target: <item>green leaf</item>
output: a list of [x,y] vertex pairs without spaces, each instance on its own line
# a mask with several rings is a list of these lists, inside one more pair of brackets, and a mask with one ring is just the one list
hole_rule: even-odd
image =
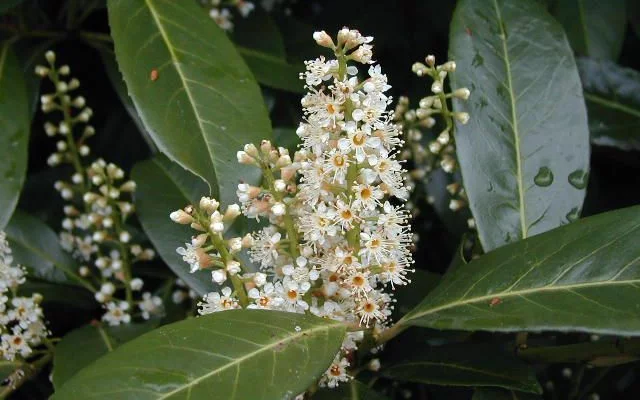
[[52,400],[97,399],[176,399],[181,398],[206,399],[210,398],[231,399],[272,399],[291,398],[307,389],[328,367],[339,349],[345,333],[345,326],[338,322],[306,315],[264,310],[232,310],[191,319],[161,327],[126,344],[84,369],[67,382],[62,389],[54,394]]
[[101,49],[100,54],[108,77],[122,104],[148,145],[155,153],[157,150],[155,144],[148,133],[144,124],[140,118],[133,102],[129,96],[126,85],[120,72],[113,53],[105,49]]
[[286,51],[283,39],[278,27],[269,14],[259,6],[247,17],[234,20],[234,28],[230,34],[233,41],[236,45],[269,54],[283,60],[286,60]]
[[604,2],[600,0],[557,0],[553,9],[552,13],[564,27],[571,46],[577,54],[598,58],[613,60],[617,60],[620,54],[625,34],[626,24],[626,13],[625,0],[611,0]]
[[589,117],[589,126],[591,134],[591,139],[594,144],[605,146],[613,146],[625,150],[640,150],[640,73],[634,70],[622,67],[610,61],[579,58],[577,63],[582,81]]
[[60,389],[64,384],[78,372],[102,356],[114,350],[122,344],[153,329],[159,324],[156,320],[139,324],[130,324],[112,327],[103,325],[99,323],[86,325],[69,333],[57,344],[53,362],[52,382],[56,390]]
[[506,390],[494,388],[480,388],[476,389],[473,395],[472,400],[535,400],[542,399],[542,397],[538,395],[528,393],[524,393],[510,390]]
[[347,383],[342,383],[336,388],[324,388],[315,393],[312,397],[312,400],[385,400],[387,397],[370,388],[365,384],[354,379]]
[[0,166],[0,231],[5,227],[16,207],[25,178],[27,166],[28,146],[30,131],[30,124],[29,101],[24,77],[18,59],[15,55],[8,40],[0,43],[0,157],[1,161]]
[[34,277],[28,275],[25,283],[20,286],[19,293],[22,296],[29,296],[34,293],[38,293],[42,295],[44,304],[55,303],[61,304],[67,307],[76,308],[86,310],[94,310],[98,308],[98,304],[95,300],[93,293],[81,287],[60,283],[53,283],[33,278]]
[[58,236],[46,225],[36,218],[17,209],[6,228],[7,239],[12,249],[15,262],[28,268],[30,276],[51,282],[77,284],[90,288],[77,274],[78,266],[73,258],[60,247]]
[[500,248],[457,268],[443,278],[441,282],[424,300],[421,304],[403,318],[402,324],[444,329],[503,331],[578,331],[622,335],[640,335],[640,246],[640,205],[591,217],[537,236]]
[[462,0],[458,4],[453,17],[450,34],[450,56],[458,65],[451,79],[453,89],[468,87],[472,92],[468,101],[454,101],[454,111],[470,113],[471,119],[467,125],[458,124],[456,134],[457,151],[465,187],[484,251],[489,251],[508,243],[550,230],[577,218],[584,199],[589,159],[589,143],[587,119],[579,78],[571,50],[561,28],[538,3],[530,1],[492,0],[488,2],[473,0]]
[[161,151],[184,167],[207,181],[214,195],[220,198],[224,204],[230,204],[235,198],[235,188],[239,181],[258,182],[259,169],[237,164],[236,153],[247,143],[271,138],[271,127],[259,88],[250,71],[225,33],[204,14],[196,3],[191,1],[177,2],[169,0],[108,0],[109,18],[118,63],[133,101],[144,124]]
[[533,369],[517,359],[514,355],[505,353],[496,347],[478,344],[455,344],[446,346],[434,347],[427,350],[417,352],[404,361],[383,369],[382,374],[386,377],[398,380],[446,386],[491,386],[536,393],[541,393],[542,391],[536,379]]
[[299,78],[299,74],[304,70],[303,64],[290,64],[285,60],[257,50],[241,46],[237,46],[237,50],[242,56],[259,82],[269,87],[296,93],[305,93],[304,84]]
[[132,171],[132,178],[137,184],[135,200],[135,205],[139,219],[146,233],[161,257],[173,272],[191,288],[201,295],[209,292],[214,288],[210,272],[205,271],[189,272],[189,265],[183,261],[181,256],[176,253],[176,248],[184,245],[185,241],[189,241],[194,231],[187,225],[181,225],[173,222],[169,217],[170,212],[183,208],[189,204],[198,204],[200,199],[206,192],[206,184],[200,179],[164,157],[160,156],[137,164]]

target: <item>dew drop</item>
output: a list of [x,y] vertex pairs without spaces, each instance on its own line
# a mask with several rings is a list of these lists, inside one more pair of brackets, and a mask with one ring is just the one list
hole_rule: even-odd
[[554,176],[551,170],[547,167],[541,167],[538,172],[534,178],[534,183],[539,186],[544,187],[550,186],[553,182]]
[[569,174],[568,179],[569,183],[574,187],[581,190],[586,188],[588,180],[588,172],[581,170],[576,170]]
[[569,222],[573,222],[577,220],[579,218],[580,210],[579,208],[575,207],[576,208],[572,208],[569,213],[566,214],[566,218]]

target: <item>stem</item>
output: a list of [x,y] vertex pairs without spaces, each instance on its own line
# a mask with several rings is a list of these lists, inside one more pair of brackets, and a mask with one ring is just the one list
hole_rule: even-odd
[[[210,235],[213,243],[216,248],[220,254],[222,261],[225,266],[229,261],[233,260],[233,256],[229,252],[223,239],[221,235],[217,233],[211,232]],[[242,307],[245,308],[249,303],[245,287],[241,279],[237,275],[231,275],[230,279]]]
[[63,114],[64,123],[68,126],[69,132],[65,135],[67,144],[69,148],[69,153],[71,156],[71,161],[76,172],[84,178],[83,186],[86,192],[87,186],[86,175],[81,163],[77,148],[77,145],[74,139],[73,132],[74,121],[70,113],[71,105],[63,93],[58,93],[57,87],[60,81],[57,70],[53,65],[50,70],[50,78],[56,87],[56,91],[60,100],[61,110]]
[[51,351],[33,363],[30,364],[26,363],[20,363],[21,368],[20,369],[24,372],[14,381],[10,382],[10,384],[3,388],[0,392],[0,399],[5,399],[19,388],[30,379],[38,374],[42,368],[43,368],[52,360],[53,356],[53,351]]
[[409,327],[399,323],[403,320],[401,320],[389,328],[383,331],[377,339],[376,342],[379,345],[385,343],[406,330]]
[[[299,255],[299,244],[298,233],[293,219],[291,215],[291,209],[289,204],[284,203],[285,205],[285,212],[283,219],[288,239],[290,242],[290,246],[289,250],[292,258],[295,260]],[[282,202],[284,197],[283,194],[275,190],[275,178],[271,169],[267,164],[263,169],[265,178],[269,189],[278,202]]]

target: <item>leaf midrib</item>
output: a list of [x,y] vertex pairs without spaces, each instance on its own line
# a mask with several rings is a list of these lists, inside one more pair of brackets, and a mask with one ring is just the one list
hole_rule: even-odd
[[521,156],[520,145],[520,135],[516,110],[516,101],[513,86],[511,67],[509,60],[509,56],[507,42],[507,36],[504,27],[503,19],[498,5],[497,0],[493,0],[495,11],[497,16],[500,33],[499,37],[503,48],[504,57],[503,58],[506,70],[507,80],[507,87],[509,94],[511,109],[512,125],[514,137],[514,145],[516,152],[517,182],[519,201],[520,206],[519,211],[522,238],[528,238],[528,230],[526,222],[526,206],[524,196],[524,187]]
[[502,300],[506,298],[520,296],[525,296],[529,294],[535,294],[543,292],[565,291],[569,291],[576,288],[580,289],[584,288],[604,286],[629,285],[640,284],[640,279],[631,279],[633,280],[613,281],[602,281],[560,286],[546,286],[507,292],[499,292],[491,294],[472,298],[465,300],[460,300],[442,305],[416,314],[406,316],[405,323],[409,321],[447,309],[470,304],[489,301],[498,298]]
[[640,118],[640,111],[632,108],[626,105],[598,95],[591,93],[584,92],[584,96],[587,100],[612,109],[615,109],[628,114],[635,117]]
[[[144,0],[162,37],[168,50],[174,67],[181,81],[198,124],[200,131],[203,136],[203,141],[209,155],[213,171],[214,176],[217,176],[215,169],[213,150],[204,139],[205,130],[203,124],[203,119],[198,111],[190,88],[186,81],[187,79],[181,67],[171,41],[162,23],[158,12],[152,3],[155,0]],[[196,174],[206,181],[211,191],[213,189],[206,178],[196,173]]]
[[328,333],[330,329],[334,329],[339,327],[340,323],[331,323],[333,324],[314,327],[307,330],[303,330],[285,338],[277,340],[254,351],[236,359],[229,363],[224,365],[177,388],[170,392],[168,392],[157,398],[157,400],[161,400],[166,399],[175,394],[187,389],[191,390],[194,385],[231,367],[237,365],[239,366],[242,362],[260,354],[271,350],[286,343],[301,337],[310,335],[316,332],[324,331]]

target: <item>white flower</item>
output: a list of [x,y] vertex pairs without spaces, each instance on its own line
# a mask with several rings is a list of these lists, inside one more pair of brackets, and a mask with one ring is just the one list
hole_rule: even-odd
[[157,296],[153,296],[150,292],[146,292],[142,294],[142,299],[138,305],[142,315],[143,319],[148,320],[151,316],[156,315],[162,314],[164,310],[163,305],[162,299]]
[[343,357],[341,359],[338,354],[334,361],[325,373],[321,382],[321,386],[327,386],[330,388],[334,388],[338,386],[342,382],[347,382],[353,378],[347,374],[347,368],[350,364],[347,359]]
[[103,316],[102,315],[102,320],[112,326],[117,326],[121,324],[125,324],[131,322],[131,317],[128,312],[129,308],[129,304],[125,301],[118,302],[110,302],[105,305],[107,310]]
[[266,228],[258,232],[254,238],[253,244],[251,249],[249,252],[251,261],[259,262],[262,268],[273,266],[278,257],[277,247],[282,235],[278,232],[273,232],[273,229]]
[[239,304],[235,298],[231,297],[232,293],[232,289],[228,287],[224,287],[220,292],[213,292],[209,293],[203,297],[202,301],[198,303],[198,307],[201,307],[198,312],[202,315],[210,314],[210,313],[232,309],[239,308]]
[[190,266],[190,272],[193,273],[197,271],[201,268],[199,261],[199,257],[197,253],[198,248],[189,243],[185,243],[185,247],[180,247],[176,249],[177,253],[182,256],[183,261],[187,262]]

